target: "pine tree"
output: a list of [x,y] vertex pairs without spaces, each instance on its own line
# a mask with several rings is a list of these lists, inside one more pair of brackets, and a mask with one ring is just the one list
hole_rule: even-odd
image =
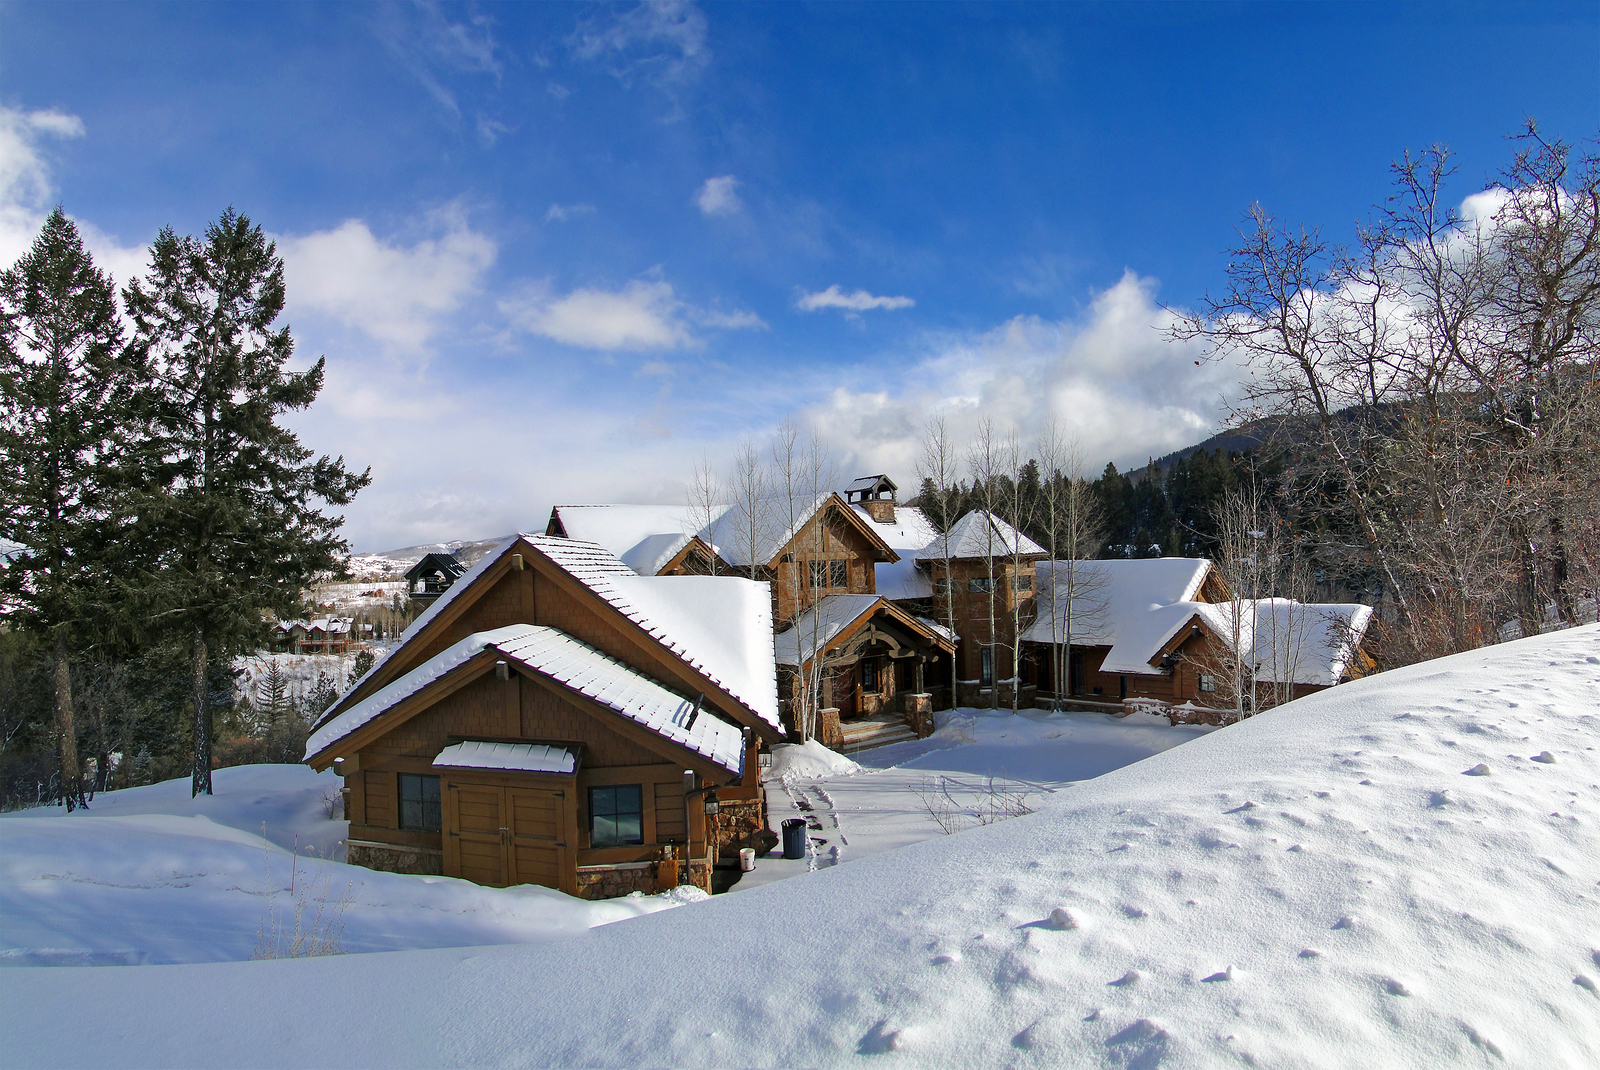
[[285,370],[294,346],[287,326],[275,327],[285,299],[283,262],[259,228],[230,208],[198,239],[163,230],[154,243],[148,275],[129,284],[124,299],[135,324],[134,349],[156,377],[154,434],[146,463],[152,484],[139,509],[150,544],[159,548],[144,577],[151,602],[150,618],[185,637],[191,649],[194,726],[192,794],[211,793],[212,709],[206,681],[208,660],[260,641],[265,611],[288,617],[298,608],[298,594],[316,572],[338,572],[348,545],[337,535],[344,518],[322,514],[318,503],[345,505],[370,481],[370,472],[348,473],[342,457],[313,459],[294,433],[275,422],[280,414],[309,407],[323,387],[324,358],[301,374]]
[[58,206],[49,216],[29,252],[0,275],[0,538],[13,545],[6,568],[0,570],[0,593],[9,621],[48,636],[53,649],[55,720],[62,792],[69,811],[83,803],[70,673],[73,644],[83,639],[90,623],[103,621],[104,606],[96,606],[111,544],[104,540],[108,506],[104,481],[122,424],[128,420],[129,370],[118,358],[121,337],[112,279],[95,267],[71,221]]

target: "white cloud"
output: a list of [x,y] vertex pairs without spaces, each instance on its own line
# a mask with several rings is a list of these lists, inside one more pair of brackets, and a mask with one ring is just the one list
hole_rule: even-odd
[[0,266],[9,266],[30,247],[49,210],[54,188],[49,165],[45,157],[43,143],[50,138],[74,138],[84,136],[84,125],[78,117],[51,110],[24,111],[0,105]]
[[515,297],[501,302],[500,309],[516,327],[573,347],[606,351],[634,351],[683,348],[700,344],[688,324],[725,329],[766,328],[766,323],[753,313],[738,311],[729,313],[698,309],[677,300],[670,284],[659,280],[633,280],[618,291],[582,287],[560,297],[552,296],[548,284],[531,284]]
[[[979,335],[932,338],[925,355],[894,376],[881,367],[872,369],[883,389],[862,392],[841,386],[802,414],[840,450],[846,468],[913,474],[927,418],[942,413],[958,442],[970,437],[983,418],[1017,435],[1025,451],[1052,417],[1077,436],[1086,456],[1098,464],[1110,459],[1125,467],[1194,443],[1216,430],[1224,417],[1223,393],[1237,388],[1238,369],[1209,361],[1196,366],[1197,349],[1168,342],[1162,329],[1172,324],[1172,314],[1155,303],[1155,283],[1129,272],[1095,299],[1081,321],[1050,321],[1022,315]],[[861,383],[869,371],[861,368],[840,379]]]
[[874,309],[895,310],[914,306],[914,300],[904,296],[875,296],[862,289],[846,295],[836,283],[820,293],[803,292],[796,306],[803,311],[814,311],[831,308],[837,308],[853,313]]
[[732,175],[707,178],[697,193],[695,200],[703,214],[710,216],[726,216],[738,213],[742,208],[742,202],[737,193],[738,180]]
[[486,15],[476,12],[460,23],[451,21],[437,3],[425,1],[408,6],[392,5],[384,8],[377,28],[380,37],[395,56],[444,108],[458,116],[461,110],[454,93],[444,83],[444,78],[454,74],[490,75],[498,82],[503,70],[499,46],[492,33],[492,20]]
[[432,214],[427,223],[439,236],[421,239],[408,246],[376,238],[364,221],[352,219],[331,230],[278,239],[278,249],[285,261],[290,308],[315,312],[362,331],[395,353],[423,351],[444,316],[458,308],[496,258],[496,245],[490,237],[472,230],[460,208],[452,206]]
[[605,9],[605,14],[581,23],[570,42],[577,57],[588,60],[606,59],[614,76],[626,86],[639,77],[667,92],[696,78],[711,58],[706,43],[707,19],[695,5],[681,0],[647,0],[619,14],[611,14],[615,9]]
[[567,205],[552,203],[544,216],[545,223],[565,221],[575,216],[593,214],[596,210],[595,205],[584,203],[578,203]]
[[518,298],[501,303],[501,309],[518,327],[569,346],[608,351],[677,348],[692,343],[692,336],[678,317],[679,303],[674,299],[672,287],[666,282],[634,280],[619,291],[581,288],[556,299],[549,296],[547,286],[531,286]]

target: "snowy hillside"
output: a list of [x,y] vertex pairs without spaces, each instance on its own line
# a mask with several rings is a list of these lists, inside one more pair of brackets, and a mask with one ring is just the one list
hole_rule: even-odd
[[22,1065],[839,1065],[870,1053],[904,1066],[1475,1066],[1592,1067],[1600,1064],[1600,755],[1600,628],[1589,626],[1424,664],[1326,691],[1054,794],[1038,813],[547,944],[262,963],[0,971],[0,1018],[10,1062]]

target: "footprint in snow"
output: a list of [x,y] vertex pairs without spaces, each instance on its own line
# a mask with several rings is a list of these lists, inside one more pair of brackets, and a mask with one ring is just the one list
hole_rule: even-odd
[[1404,997],[1408,997],[1413,994],[1403,983],[1395,979],[1385,979],[1384,984],[1385,989],[1390,995]]
[[1149,916],[1147,911],[1137,906],[1131,905],[1126,905],[1122,907],[1123,914],[1132,919],[1144,918]]
[[932,964],[937,965],[948,965],[958,963],[962,960],[959,953],[948,953],[936,956],[932,960]]
[[1449,796],[1448,790],[1434,791],[1430,795],[1429,808],[1439,808],[1450,805],[1454,802]]
[[1573,978],[1573,983],[1583,988],[1592,994],[1596,995],[1600,995],[1600,986],[1597,986],[1596,982],[1583,974],[1578,974]]
[[1069,930],[1078,928],[1079,923],[1072,913],[1063,907],[1056,907],[1050,912],[1049,919],[1054,927],[1060,930]]
[[1225,970],[1214,973],[1203,978],[1202,981],[1206,983],[1212,983],[1228,981],[1232,981],[1234,967],[1230,964]]
[[1355,920],[1352,916],[1346,915],[1342,915],[1331,928],[1335,930],[1353,930],[1356,926]]
[[1544,764],[1553,764],[1557,761],[1555,757],[1550,751],[1546,750],[1533,757],[1530,760]]
[[1257,808],[1257,804],[1252,801],[1247,801],[1239,806],[1223,812],[1230,814],[1244,812]]
[[1142,979],[1142,975],[1136,970],[1129,969],[1121,978],[1108,982],[1108,986],[1123,987],[1132,985]]
[[888,1030],[887,1019],[880,1019],[858,1043],[857,1053],[866,1055],[883,1054],[899,1050],[902,1046],[901,1035],[899,1031]]
[[1302,958],[1311,959],[1322,957],[1322,952],[1318,950],[1310,948],[1305,948],[1298,953],[1298,957]]
[[1465,771],[1462,775],[1475,776],[1486,776],[1491,775],[1491,768],[1484,763],[1480,763]]

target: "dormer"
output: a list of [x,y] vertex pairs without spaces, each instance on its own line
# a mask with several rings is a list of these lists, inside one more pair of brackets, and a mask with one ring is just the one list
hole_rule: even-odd
[[853,505],[860,505],[875,522],[886,524],[894,523],[897,491],[897,486],[885,473],[857,478],[848,485],[844,492],[846,502]]

